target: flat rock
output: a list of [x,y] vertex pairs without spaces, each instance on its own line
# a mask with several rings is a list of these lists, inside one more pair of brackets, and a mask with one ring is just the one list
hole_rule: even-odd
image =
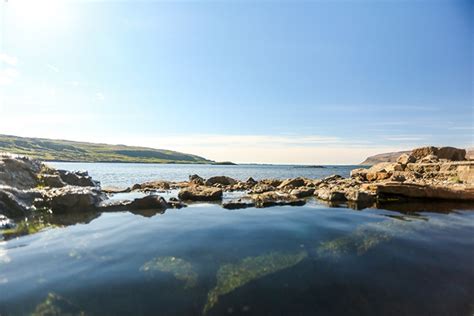
[[377,189],[377,195],[392,195],[413,198],[434,199],[457,200],[474,200],[474,186],[458,185],[443,186],[441,185],[426,185],[411,183],[391,183],[378,184]]
[[204,184],[207,186],[212,186],[216,184],[225,185],[233,185],[237,184],[237,180],[234,179],[230,177],[224,176],[215,176],[206,180]]
[[218,188],[201,186],[189,186],[191,187],[182,188],[178,194],[178,196],[181,200],[202,201],[210,201],[221,200],[223,193],[222,189]]

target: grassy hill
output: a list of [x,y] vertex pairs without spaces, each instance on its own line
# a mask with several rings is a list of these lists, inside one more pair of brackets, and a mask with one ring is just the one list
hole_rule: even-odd
[[156,163],[213,163],[213,161],[194,155],[167,150],[120,145],[114,145],[58,140],[35,138],[28,138],[5,135],[0,135],[0,152],[7,152],[25,155],[47,161],[95,162],[133,162]]

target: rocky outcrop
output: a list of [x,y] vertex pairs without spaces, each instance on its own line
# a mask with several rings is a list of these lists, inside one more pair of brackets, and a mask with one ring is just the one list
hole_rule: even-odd
[[428,156],[435,156],[439,159],[445,159],[451,161],[462,161],[466,159],[466,149],[460,149],[452,147],[436,147],[430,146],[428,147],[423,147],[414,149],[411,154],[416,160],[420,160]]
[[376,192],[379,197],[388,196],[401,196],[410,198],[429,199],[459,200],[474,200],[474,187],[468,187],[458,184],[447,186],[410,183],[398,183],[390,182],[377,185]]
[[179,192],[178,196],[181,200],[196,201],[216,201],[222,199],[223,191],[222,189],[218,188],[202,186],[188,186],[190,187],[182,188]]
[[47,191],[46,194],[48,204],[53,212],[54,213],[81,212],[94,211],[101,201],[105,200],[105,196],[97,187],[89,187],[67,186],[65,187],[52,189]]
[[217,184],[222,185],[235,185],[237,182],[238,181],[234,179],[226,176],[215,176],[206,180],[205,183],[206,186],[212,186]]

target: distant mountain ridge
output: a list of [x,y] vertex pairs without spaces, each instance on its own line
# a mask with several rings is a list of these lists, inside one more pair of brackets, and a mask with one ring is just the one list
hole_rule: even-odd
[[[395,162],[399,156],[405,153],[411,153],[411,151],[399,151],[397,152],[392,152],[379,154],[372,156],[370,156],[364,160],[361,164],[362,165],[374,165],[381,162]],[[471,160],[474,159],[474,147],[469,147],[471,148],[466,148],[466,158]]]
[[196,163],[209,164],[215,162],[205,158],[195,155],[168,150],[132,146],[103,144],[39,138],[30,138],[5,135],[0,135],[0,152],[8,152],[16,154],[27,155],[31,157],[46,161],[85,162],[129,162],[152,163]]

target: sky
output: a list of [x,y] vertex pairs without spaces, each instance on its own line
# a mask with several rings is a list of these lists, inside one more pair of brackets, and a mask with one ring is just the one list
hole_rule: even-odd
[[176,150],[196,154],[219,161],[270,163],[333,164],[359,163],[368,155],[429,145],[471,147],[474,142],[474,2],[469,0],[379,1],[374,0],[330,1],[265,1],[251,0],[205,1],[9,0],[0,4],[0,134],[134,145]]

